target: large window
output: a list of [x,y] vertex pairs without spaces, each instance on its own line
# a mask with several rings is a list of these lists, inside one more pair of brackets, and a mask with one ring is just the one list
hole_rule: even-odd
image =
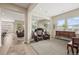
[[57,29],[58,30],[70,30],[74,31],[79,30],[79,17],[72,17],[74,18],[69,18],[66,20],[63,19],[57,20],[57,27],[56,25]]
[[63,26],[65,24],[65,20],[61,19],[59,20],[57,20],[57,26]]
[[68,29],[72,29],[75,30],[79,29],[79,17],[75,17],[73,18],[69,18],[67,21],[68,25]]
[[32,31],[34,31],[37,27],[37,19],[32,19]]
[[59,30],[64,30],[65,22],[65,20],[63,19],[59,19],[61,20],[57,20],[57,24],[56,29]]

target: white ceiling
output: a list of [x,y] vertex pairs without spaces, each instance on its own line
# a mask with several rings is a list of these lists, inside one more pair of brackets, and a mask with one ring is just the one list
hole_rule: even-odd
[[[79,3],[39,3],[39,5],[38,3],[34,9],[33,8],[32,15],[35,16],[42,18],[42,17],[46,19],[49,19],[49,17],[58,15],[72,10],[79,8]],[[14,4],[24,8],[28,8],[31,3],[14,3]],[[22,19],[19,17],[18,15],[19,19]],[[14,16],[14,18],[15,18],[15,17]],[[16,16],[16,18],[17,18],[17,17]]]
[[28,8],[30,4],[31,3],[14,3],[14,4],[24,8]]
[[32,14],[35,15],[37,15],[43,17],[44,16],[45,17],[49,17],[58,15],[69,11],[72,10],[79,8],[79,3],[39,3],[34,9]]

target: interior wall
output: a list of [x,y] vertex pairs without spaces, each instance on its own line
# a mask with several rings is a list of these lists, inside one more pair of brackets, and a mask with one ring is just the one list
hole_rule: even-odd
[[2,32],[13,33],[14,31],[14,22],[2,21],[1,24],[2,29],[1,30]]
[[[3,10],[3,9],[6,10],[6,9],[16,13],[25,14],[25,12],[28,10],[26,8],[22,8],[23,7],[18,6],[11,3],[0,3],[0,8],[1,8],[1,10]],[[14,22],[14,27],[16,22]],[[0,17],[2,13],[0,14]],[[16,29],[13,30],[16,31]],[[26,16],[24,16],[25,18]],[[16,17],[14,19],[17,18]],[[17,19],[18,21],[19,19]],[[3,12],[5,12],[3,11]],[[2,11],[1,12],[2,12]],[[22,19],[23,20],[23,19]]]
[[63,19],[67,18],[65,19],[72,17],[79,16],[79,8],[74,10],[73,10],[59,15],[53,17],[51,18],[56,20],[58,19],[62,19],[65,18]]
[[[25,12],[27,12],[27,9],[24,8],[22,8],[13,4],[9,4],[9,3],[2,3],[2,4],[0,3],[0,17],[2,17],[2,12],[1,11],[2,9],[7,9],[13,11],[13,12],[18,12],[19,13],[25,14]],[[0,30],[0,46],[2,46],[2,44],[1,44],[1,33],[2,31]],[[1,25],[0,25],[0,29],[1,29]],[[27,17],[27,16],[24,16],[24,17]],[[0,20],[2,19],[0,18]],[[1,23],[0,23],[1,24]],[[27,31],[26,32],[27,32]],[[26,36],[27,36],[27,35]]]
[[[32,14],[31,16],[32,9],[38,4],[34,4],[30,5],[26,10],[26,8],[22,8],[18,6],[11,3],[2,3],[1,5],[0,3],[0,8],[4,8],[9,9],[14,11],[23,13],[24,15],[24,25],[25,33],[24,31],[25,36],[24,40],[25,38],[25,42],[26,42],[29,43],[31,38],[31,33],[32,25],[31,27],[32,23],[31,25],[32,21],[31,23],[32,18],[31,20]],[[27,42],[27,41],[28,41],[29,42]]]

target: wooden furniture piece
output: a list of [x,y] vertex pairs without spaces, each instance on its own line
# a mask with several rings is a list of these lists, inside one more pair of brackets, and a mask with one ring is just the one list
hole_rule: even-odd
[[78,54],[79,50],[78,52],[79,42],[79,38],[77,37],[72,37],[72,41],[70,41],[67,45],[67,54],[69,54],[69,48],[70,46],[73,56],[74,54],[74,47],[76,50],[76,54]]
[[66,31],[56,31],[56,36],[60,37],[71,38],[76,36],[75,33],[76,32]]

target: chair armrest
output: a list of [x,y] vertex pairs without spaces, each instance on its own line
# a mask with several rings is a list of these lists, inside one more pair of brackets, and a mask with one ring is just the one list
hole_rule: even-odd
[[34,36],[37,36],[37,33],[34,33]]
[[79,39],[79,37],[72,37],[72,39]]

